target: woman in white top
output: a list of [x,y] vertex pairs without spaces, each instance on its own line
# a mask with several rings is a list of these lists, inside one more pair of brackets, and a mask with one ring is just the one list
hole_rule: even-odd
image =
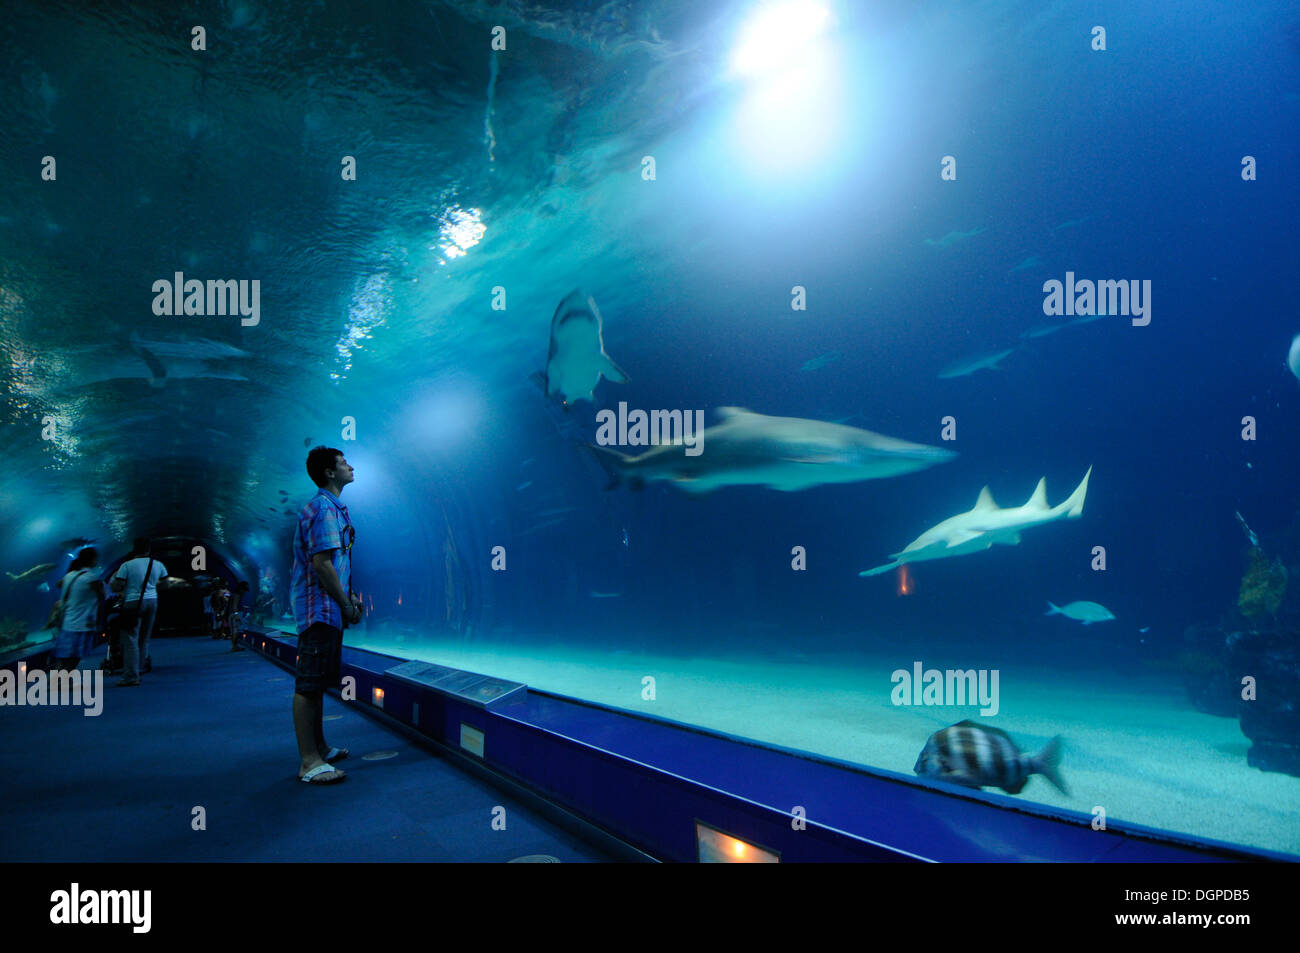
[[60,585],[60,596],[64,607],[61,627],[55,641],[54,668],[69,671],[77,669],[80,659],[91,653],[98,630],[99,606],[104,594],[104,585],[95,569],[99,563],[98,551],[92,546],[81,550],[73,561]]

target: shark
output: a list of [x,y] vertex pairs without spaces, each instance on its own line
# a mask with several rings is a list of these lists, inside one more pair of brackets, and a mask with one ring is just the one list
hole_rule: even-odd
[[663,443],[635,457],[603,447],[585,444],[612,479],[606,489],[612,489],[625,479],[634,490],[654,481],[668,482],[692,494],[703,494],[724,486],[759,485],[789,493],[824,484],[852,482],[889,477],[921,470],[957,457],[953,451],[905,441],[858,428],[811,419],[769,416],[738,407],[723,407],[716,410],[722,421],[704,430],[699,438],[703,453],[688,456],[681,444]]
[[860,572],[859,576],[874,576],[908,563],[953,557],[987,550],[995,543],[1014,546],[1021,541],[1020,533],[1026,529],[1063,519],[1073,519],[1081,517],[1092,467],[1089,468],[1080,484],[1065,501],[1054,507],[1048,507],[1046,495],[1046,478],[1041,478],[1034,492],[1022,507],[998,508],[988,486],[983,487],[973,508],[943,521],[925,532],[901,551],[892,555],[889,563]]
[[1036,256],[1030,256],[1021,261],[1020,263],[1009,269],[1009,273],[1013,273],[1037,267],[1043,264],[1042,259]]
[[1300,381],[1300,333],[1292,341],[1289,351],[1287,364],[1293,375]]
[[979,235],[985,231],[984,226],[967,232],[956,231],[958,230],[951,231],[938,240],[927,238],[923,240],[925,244],[932,247],[947,247],[961,240]]
[[552,317],[547,365],[543,373],[533,375],[533,379],[542,387],[548,397],[558,396],[566,409],[577,400],[593,401],[594,390],[601,377],[617,382],[626,382],[629,376],[605,353],[603,339],[603,322],[594,300],[576,288],[559,303]]
[[15,574],[11,572],[6,573],[10,578],[11,582],[18,582],[40,577],[45,575],[55,568],[55,563],[44,563],[38,564],[19,574]]
[[1000,370],[999,362],[1014,352],[1015,347],[1002,350],[967,357],[959,360],[945,367],[937,376],[942,379],[946,379],[969,375],[983,369],[994,370]]

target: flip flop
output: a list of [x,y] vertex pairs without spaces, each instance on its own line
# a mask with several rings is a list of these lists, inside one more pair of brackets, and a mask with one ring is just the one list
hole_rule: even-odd
[[332,747],[324,760],[328,763],[332,763],[346,759],[349,753],[348,749],[335,747]]
[[[341,782],[346,776],[335,770],[330,764],[321,764],[300,777],[300,781],[311,784],[331,784]],[[335,776],[327,778],[320,777],[327,773]]]

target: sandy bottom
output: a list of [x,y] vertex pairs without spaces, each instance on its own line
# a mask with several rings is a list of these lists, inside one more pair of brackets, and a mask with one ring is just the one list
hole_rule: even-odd
[[[1067,672],[1047,667],[1015,669],[1002,665],[999,677],[999,713],[982,720],[1009,733],[1023,750],[1036,750],[1057,733],[1066,741],[1060,770],[1072,794],[1064,796],[1040,777],[1032,778],[1021,797],[1086,813],[1103,807],[1107,817],[1226,841],[1300,854],[1300,778],[1257,770],[1245,762],[1249,742],[1234,719],[1204,715],[1191,707],[1177,682],[1147,673]],[[976,706],[894,706],[890,673],[901,666],[897,656],[845,655],[835,657],[691,656],[577,649],[559,644],[527,646],[469,645],[459,640],[348,632],[347,644],[520,681],[533,687],[907,774],[932,731],[965,718],[980,719]],[[642,699],[644,676],[654,677],[655,699]]]

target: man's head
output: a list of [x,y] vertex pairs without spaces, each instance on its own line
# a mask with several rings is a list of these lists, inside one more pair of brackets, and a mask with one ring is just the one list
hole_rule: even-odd
[[148,556],[151,548],[151,540],[147,537],[137,537],[134,542],[133,549],[133,553],[137,556]]
[[332,483],[341,488],[354,480],[353,468],[347,462],[342,452],[334,448],[318,446],[310,450],[306,463],[308,474],[316,485],[323,488]]

